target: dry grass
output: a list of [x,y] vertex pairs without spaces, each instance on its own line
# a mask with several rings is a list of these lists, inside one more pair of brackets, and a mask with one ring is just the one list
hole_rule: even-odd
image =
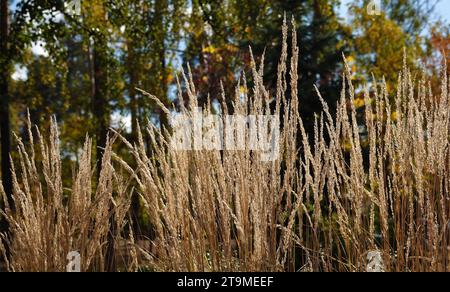
[[[14,178],[14,199],[17,206],[16,214],[6,210],[11,229],[8,245],[12,251],[10,267],[14,270],[64,270],[66,263],[65,255],[72,250],[81,250],[83,270],[103,270],[110,219],[114,218],[118,238],[124,232],[129,203],[131,180],[135,184],[154,234],[148,241],[151,246],[144,247],[134,244],[133,233],[126,236],[130,242],[128,271],[145,266],[152,270],[168,271],[364,271],[368,269],[391,271],[448,271],[449,253],[450,111],[448,76],[442,74],[442,93],[437,97],[429,91],[425,80],[412,75],[405,66],[399,77],[397,94],[388,93],[385,83],[374,81],[364,92],[364,107],[362,112],[355,108],[355,91],[348,66],[343,75],[343,88],[336,114],[330,113],[318,90],[318,96],[323,102],[324,112],[316,118],[314,137],[308,137],[298,112],[302,102],[297,95],[297,78],[298,50],[294,30],[292,51],[288,53],[288,28],[286,24],[283,28],[283,44],[274,106],[268,89],[262,84],[263,60],[258,68],[253,61],[252,88],[247,88],[245,76],[239,81],[235,94],[227,97],[234,100],[234,113],[243,115],[274,114],[281,117],[280,154],[278,161],[261,162],[260,153],[253,151],[176,151],[170,147],[169,132],[150,125],[145,130],[153,142],[151,155],[141,135],[134,145],[118,134],[119,139],[128,146],[137,167],[133,168],[111,151],[111,140],[106,148],[101,175],[92,193],[91,145],[89,138],[69,195],[65,199],[61,185],[58,139],[55,125],[48,145],[41,143],[43,162],[41,170],[36,169],[34,152],[27,152],[20,143],[21,165]],[[197,106],[196,91],[190,76],[182,74],[190,102],[180,111],[187,115]],[[129,175],[123,177],[113,168],[112,156]],[[224,103],[221,110],[225,115],[228,111]]]
[[[17,138],[20,163],[18,167],[14,166],[13,176],[15,213],[7,205],[4,213],[11,227],[9,237],[3,236],[3,245],[0,245],[0,251],[5,251],[4,245],[8,245],[11,252],[8,264],[9,271],[65,271],[68,263],[67,256],[69,252],[76,251],[81,254],[81,271],[102,271],[108,268],[105,262],[108,234],[112,229],[109,224],[115,224],[117,229],[123,229],[123,225],[130,201],[127,192],[127,183],[114,169],[111,162],[111,147],[113,140],[108,141],[102,161],[102,169],[98,179],[93,186],[94,171],[91,160],[92,140],[86,139],[78,168],[74,173],[70,190],[64,190],[62,184],[59,142],[56,121],[52,122],[49,141],[45,141],[38,131],[38,145],[40,149],[39,156],[35,151],[35,144],[30,123],[28,120],[29,150],[24,144],[21,139]],[[4,190],[0,188],[0,193],[5,196]]]

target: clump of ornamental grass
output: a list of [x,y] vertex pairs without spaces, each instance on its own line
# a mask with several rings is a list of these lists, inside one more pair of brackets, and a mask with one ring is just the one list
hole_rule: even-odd
[[[112,230],[122,230],[129,206],[128,181],[114,170],[111,160],[111,147],[114,139],[109,139],[102,158],[102,168],[96,181],[95,172],[91,159],[92,140],[87,138],[84,144],[83,150],[77,169],[74,173],[71,189],[63,189],[62,178],[62,166],[57,125],[55,120],[52,120],[48,141],[43,137],[37,128],[37,143],[32,132],[30,120],[28,120],[28,146],[17,136],[19,164],[13,164],[13,196],[14,208],[8,204],[4,190],[0,187],[0,193],[6,203],[5,211],[0,211],[9,223],[9,233],[1,235],[0,249],[10,271],[65,271],[74,267],[68,267],[74,251],[80,254],[80,263],[79,267],[81,271],[106,271],[112,259],[107,261],[107,249],[111,244],[116,245],[120,240],[120,232],[111,235]],[[34,152],[37,148],[41,149],[39,153]],[[6,245],[10,254],[7,255]]]
[[[233,114],[248,115],[274,114],[280,117],[282,127],[279,139],[279,158],[271,162],[261,162],[260,153],[249,150],[238,151],[212,150],[179,151],[171,147],[170,132],[151,125],[145,130],[153,142],[151,156],[147,153],[142,135],[134,146],[122,138],[129,148],[137,165],[135,169],[125,166],[136,179],[138,191],[154,230],[150,248],[140,250],[146,255],[145,265],[163,271],[447,271],[449,228],[449,121],[450,117],[447,76],[442,75],[442,93],[435,97],[427,88],[425,79],[416,79],[405,65],[400,75],[396,94],[389,93],[385,82],[375,80],[363,90],[364,107],[362,112],[355,107],[356,91],[352,83],[352,74],[347,64],[343,76],[343,86],[336,113],[331,113],[317,87],[317,95],[323,105],[323,112],[315,118],[314,133],[306,133],[298,108],[302,106],[302,100],[297,95],[298,48],[296,42],[296,31],[292,32],[292,51],[288,54],[288,28],[285,22],[282,33],[283,43],[278,70],[278,81],[273,102],[263,80],[263,59],[259,67],[252,61],[252,89],[248,88],[245,77],[239,80],[234,95],[228,96],[222,91],[222,100],[232,98]],[[187,106],[181,105],[180,112],[188,117],[197,106],[197,93],[189,73],[182,75],[188,98]],[[223,102],[220,109],[224,116],[230,111]],[[158,102],[169,117],[173,113]],[[209,114],[211,108],[209,102],[204,111]],[[179,99],[183,100],[179,81]]]
[[[135,145],[122,139],[129,148],[137,165],[136,169],[126,166],[137,181],[137,188],[155,232],[149,249],[141,250],[146,256],[148,264],[156,270],[167,271],[283,271],[288,262],[292,245],[291,235],[292,223],[286,223],[297,215],[295,190],[302,176],[296,169],[297,151],[294,138],[297,134],[299,117],[297,109],[296,71],[293,65],[291,72],[292,82],[292,99],[288,105],[285,98],[286,91],[287,26],[283,30],[284,43],[278,83],[280,87],[277,93],[276,104],[272,110],[270,93],[263,85],[263,60],[259,68],[253,63],[252,75],[254,82],[253,88],[249,90],[245,77],[240,80],[233,97],[226,97],[223,91],[222,100],[233,98],[233,114],[242,116],[272,114],[278,116],[284,111],[284,129],[280,136],[280,159],[262,162],[261,153],[249,149],[237,151],[229,150],[212,150],[178,151],[171,146],[170,132],[150,125],[146,130],[153,143],[151,156],[147,152],[141,135]],[[187,106],[181,105],[180,113],[191,118],[197,106],[197,93],[191,77],[183,74],[188,100]],[[292,65],[298,62],[298,48],[293,49]],[[223,116],[228,114],[227,104],[223,103],[221,109]],[[158,102],[168,116],[172,113],[154,97],[149,95]],[[211,105],[203,109],[206,115],[211,114]],[[178,82],[179,99],[183,101],[180,82]],[[239,90],[241,84],[244,89],[242,94]],[[283,179],[279,174],[284,169]]]

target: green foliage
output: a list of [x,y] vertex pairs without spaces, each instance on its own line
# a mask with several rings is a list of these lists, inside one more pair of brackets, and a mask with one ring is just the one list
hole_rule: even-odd
[[436,1],[412,1],[396,0],[394,1],[383,1],[380,13],[380,15],[369,15],[367,9],[368,1],[355,1],[350,7],[351,24],[354,37],[354,47],[351,54],[355,67],[353,71],[360,72],[354,76],[355,81],[367,82],[372,79],[371,73],[380,81],[384,77],[389,87],[392,87],[397,81],[397,72],[402,70],[404,57],[413,70],[417,71],[419,67],[419,61],[431,53],[426,51],[427,44],[430,40],[423,37],[422,32],[429,27],[428,22],[430,10]]
[[[81,141],[86,131],[97,134],[99,116],[93,103],[94,79],[94,50],[101,61],[105,77],[104,92],[105,102],[104,107],[105,123],[110,125],[109,116],[113,113],[132,116],[131,135],[136,135],[137,121],[144,122],[148,117],[159,119],[160,113],[149,98],[136,91],[136,87],[145,89],[160,98],[168,106],[173,96],[170,89],[180,62],[191,65],[194,83],[201,93],[200,104],[205,104],[208,93],[213,100],[221,100],[219,82],[227,91],[233,89],[235,76],[250,66],[248,47],[251,46],[256,59],[266,51],[265,79],[268,85],[276,84],[277,65],[280,54],[280,28],[285,12],[288,20],[295,18],[300,46],[299,75],[299,93],[303,96],[300,108],[307,127],[311,128],[314,115],[320,108],[313,85],[317,86],[331,106],[337,98],[343,53],[351,57],[359,74],[354,76],[356,80],[367,80],[373,72],[377,78],[385,77],[389,85],[396,81],[395,73],[402,68],[404,46],[410,65],[432,53],[424,49],[424,41],[419,34],[427,26],[430,9],[435,1],[384,1],[382,16],[372,17],[365,10],[368,1],[354,1],[351,10],[352,19],[349,25],[337,16],[339,0],[277,1],[258,0],[221,2],[206,0],[156,0],[82,1],[81,16],[65,13],[63,1],[40,1],[19,1],[11,25],[11,40],[8,67],[19,63],[28,69],[29,74],[27,82],[13,81],[14,95],[13,106],[19,109],[29,107],[35,124],[46,123],[48,114],[54,113],[61,122],[64,149],[75,156]],[[30,43],[42,40],[49,57],[34,56],[29,53]],[[100,38],[104,45],[97,45]]]

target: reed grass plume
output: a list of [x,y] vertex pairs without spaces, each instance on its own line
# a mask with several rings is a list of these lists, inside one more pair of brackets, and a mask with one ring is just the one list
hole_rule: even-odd
[[[113,223],[121,230],[129,207],[129,196],[126,179],[113,169],[111,158],[111,148],[114,139],[109,139],[102,160],[102,167],[99,178],[94,182],[94,171],[91,160],[92,139],[86,138],[78,168],[73,174],[71,189],[63,190],[62,177],[62,167],[58,133],[56,121],[52,120],[49,140],[44,139],[37,128],[37,143],[34,137],[30,121],[28,120],[28,139],[27,144],[17,137],[19,160],[18,165],[13,164],[13,198],[15,211],[8,205],[4,191],[0,189],[7,207],[2,213],[10,224],[9,235],[2,234],[2,244],[0,250],[6,258],[6,245],[11,253],[7,261],[9,271],[66,271],[69,252],[78,252],[81,256],[81,271],[105,271],[106,242]],[[40,150],[37,154],[35,148]]]

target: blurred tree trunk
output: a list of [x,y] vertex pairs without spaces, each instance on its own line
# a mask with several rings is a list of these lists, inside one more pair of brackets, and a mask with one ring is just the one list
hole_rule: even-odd
[[[8,83],[10,74],[10,68],[8,46],[9,23],[8,18],[8,0],[1,0],[0,7],[0,118],[1,156],[2,181],[4,190],[7,196],[10,208],[14,209],[14,204],[12,198],[12,186],[11,165],[9,156],[11,149],[10,132],[9,93]],[[1,215],[0,226],[0,232],[8,232],[9,226],[8,222]],[[6,256],[10,258],[9,246],[6,244]]]
[[[157,53],[159,57],[160,65],[159,63],[160,71],[160,94],[159,98],[167,107],[168,101],[167,95],[168,93],[167,76],[166,53],[166,43],[165,45],[167,28],[165,25],[165,17],[167,14],[168,0],[158,0],[155,4],[155,26],[157,30],[158,34],[156,35]],[[169,123],[168,118],[165,113],[160,110],[159,118],[161,128],[169,129]]]
[[[95,123],[96,139],[97,178],[100,179],[100,176],[102,168],[102,160],[107,140],[110,123],[110,116],[108,106],[108,72],[107,43],[104,36],[100,34],[94,37],[93,54],[94,87],[93,106],[93,111]],[[114,249],[115,245],[115,224],[113,218],[113,214],[110,214],[111,218],[110,223],[110,230],[108,234],[107,247],[105,258],[105,271],[112,272],[116,272],[116,265]],[[113,209],[111,204],[110,210],[112,213]]]
[[101,161],[103,154],[103,148],[105,148],[108,131],[110,124],[110,119],[108,107],[107,68],[108,64],[107,59],[107,45],[103,36],[96,36],[94,40],[93,51],[94,91],[92,106],[93,104],[93,112],[95,121],[96,143],[97,148],[96,149],[97,164],[98,168],[97,171],[99,176],[101,169]]
[[8,82],[10,77],[10,66],[8,48],[9,21],[8,18],[8,0],[1,0],[1,8],[0,33],[1,37],[0,44],[1,56],[0,63],[0,117],[1,129],[0,133],[1,139],[1,161],[3,186],[8,198],[11,207],[13,207],[12,197],[11,199],[12,191],[11,164],[9,157],[11,149],[10,132],[9,94]]
[[[96,140],[97,178],[99,180],[102,169],[102,159],[107,141],[110,124],[109,94],[108,83],[109,68],[107,26],[108,22],[107,18],[106,5],[104,1],[93,2],[92,10],[95,10],[93,16],[92,20],[98,28],[92,35],[93,43],[93,90],[92,111],[94,118],[94,125]],[[115,243],[115,233],[114,214],[110,214],[111,217],[106,249],[104,270],[110,272],[116,271],[116,264],[114,251]],[[114,209],[111,202],[110,211],[112,213]]]
[[[135,44],[132,38],[128,38],[126,43],[127,45],[127,49],[126,68],[129,79],[128,90],[130,111],[131,117],[131,141],[136,144],[138,140],[138,120],[140,123],[140,117],[138,109],[138,105],[136,87],[138,84],[138,77],[139,68],[136,67],[139,66],[139,61],[136,60],[138,56],[135,52]],[[139,197],[136,192],[133,192],[131,200],[131,217],[133,221],[132,224],[133,232],[138,235],[138,236],[142,234],[139,224],[140,204]]]
[[[161,49],[159,53],[160,54],[161,66],[161,88],[162,92],[161,99],[166,106],[169,104],[168,97],[167,98],[168,90],[167,78],[166,58],[165,60],[166,55],[166,51],[164,43],[163,42]],[[160,112],[159,116],[161,128],[165,128],[165,129],[169,130],[169,121],[167,116],[160,108]]]
[[135,48],[133,40],[129,39],[127,41],[127,69],[129,78],[128,93],[130,101],[131,126],[131,136],[133,141],[137,140],[138,109],[136,93],[137,79],[136,74],[138,69],[136,67],[138,62],[136,62],[136,56],[134,52]]

